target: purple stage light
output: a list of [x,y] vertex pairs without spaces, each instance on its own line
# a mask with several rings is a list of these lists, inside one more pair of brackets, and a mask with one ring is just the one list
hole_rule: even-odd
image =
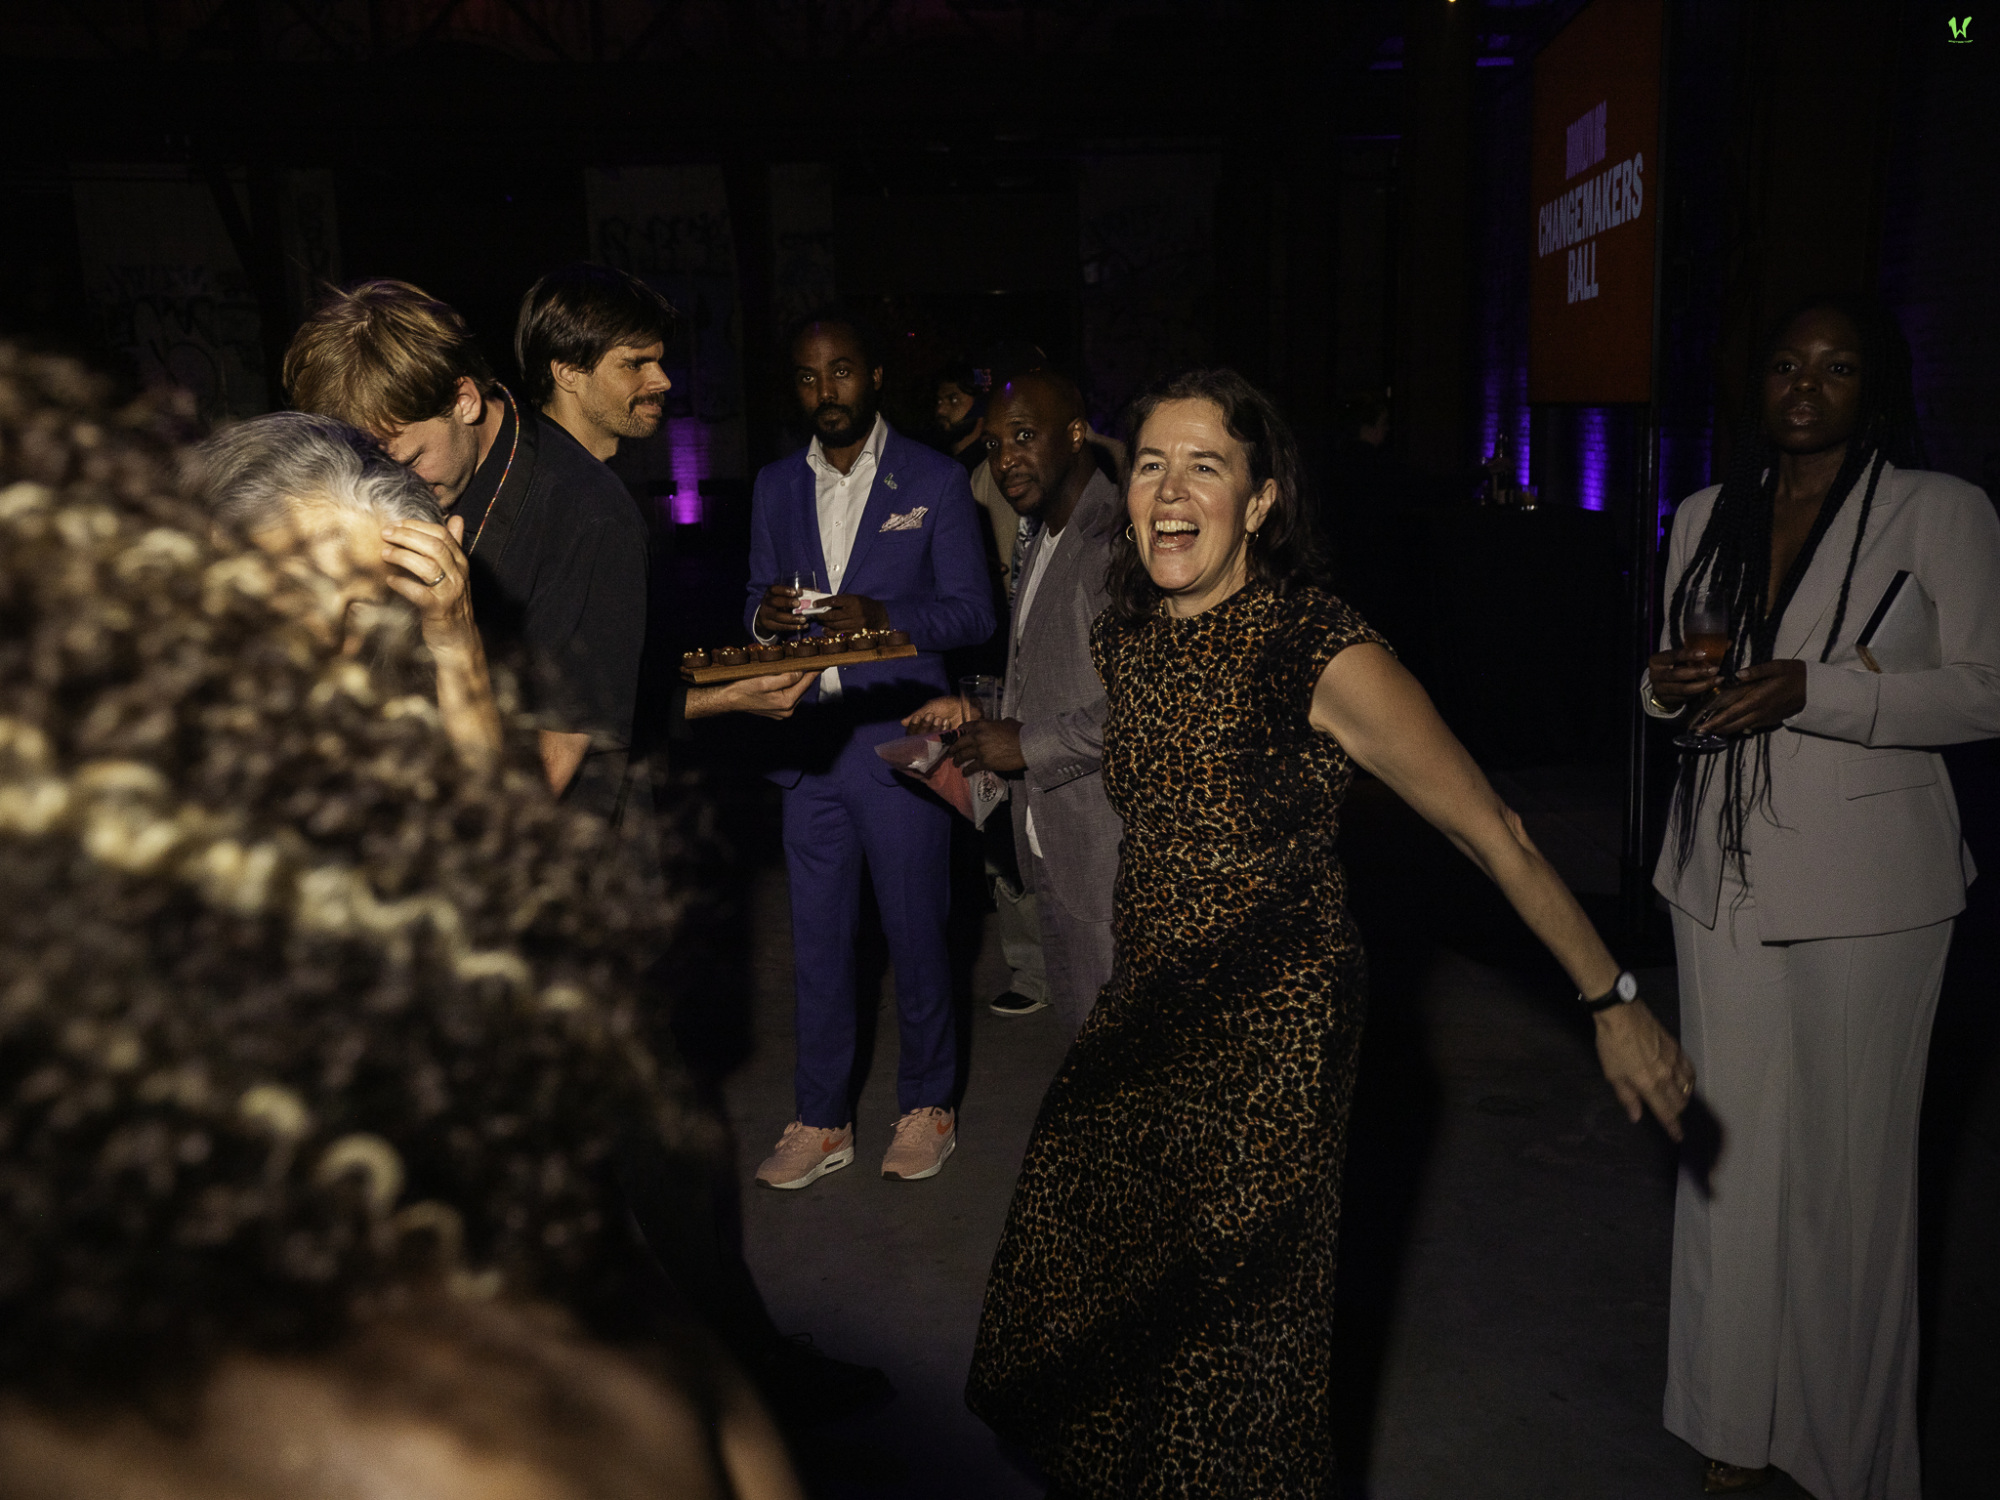
[[669,419],[669,447],[673,472],[683,493],[697,490],[700,482],[711,477],[711,435],[708,425],[695,416]]
[[1581,509],[1596,511],[1604,510],[1609,468],[1609,414],[1599,406],[1578,409],[1577,420],[1578,502]]

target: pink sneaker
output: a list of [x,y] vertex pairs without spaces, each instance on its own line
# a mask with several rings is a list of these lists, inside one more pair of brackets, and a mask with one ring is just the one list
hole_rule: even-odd
[[761,1186],[787,1190],[804,1188],[828,1173],[851,1164],[854,1159],[852,1124],[836,1129],[806,1126],[797,1119],[787,1126],[773,1154],[760,1165],[754,1177]]
[[897,1123],[893,1139],[882,1165],[882,1176],[912,1182],[936,1176],[955,1147],[955,1114],[947,1109],[927,1107],[904,1114]]

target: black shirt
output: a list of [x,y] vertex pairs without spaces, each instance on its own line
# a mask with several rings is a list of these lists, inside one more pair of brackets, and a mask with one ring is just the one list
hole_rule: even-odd
[[593,744],[563,800],[618,821],[638,778],[627,776],[647,622],[648,546],[644,522],[623,482],[557,424],[537,417],[502,392],[505,415],[497,439],[453,511],[464,517],[474,614],[491,657],[523,671],[530,707],[543,729],[592,734]]

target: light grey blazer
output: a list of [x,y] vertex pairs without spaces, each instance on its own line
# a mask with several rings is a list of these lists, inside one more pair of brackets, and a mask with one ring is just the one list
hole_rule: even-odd
[[[1807,705],[1771,735],[1771,807],[1749,812],[1744,835],[1760,936],[1766,942],[1869,935],[1927,926],[1957,915],[1976,870],[1962,841],[1957,806],[1938,746],[2000,736],[2000,519],[1982,491],[1949,475],[1885,467],[1853,575],[1845,621],[1827,663],[1819,662],[1855,537],[1862,493],[1851,494],[1818,546],[1780,625],[1774,657],[1807,662]],[[1871,672],[1856,655],[1856,641],[1898,570],[1910,572],[1937,607],[1938,667]],[[1699,807],[1692,857],[1681,870],[1674,851],[1679,820],[1690,814],[1677,797],[1654,885],[1667,900],[1705,927],[1714,926],[1725,857],[1716,833],[1723,778],[1718,765]],[[1706,523],[1720,487],[1690,497],[1675,515],[1665,576],[1669,600]]]
[[[1106,697],[1090,653],[1091,624],[1107,605],[1106,578],[1111,541],[1125,514],[1117,487],[1099,473],[1091,477],[1038,586],[1024,625],[1011,635],[1002,714],[1022,722],[1021,746],[1027,770],[1014,783],[1012,818],[1023,876],[1033,879],[1025,816],[1032,807],[1047,880],[1063,905],[1082,920],[1111,920],[1123,823],[1105,797],[1101,764]],[[1049,534],[1039,531],[1024,548],[1019,575],[1022,592]]]

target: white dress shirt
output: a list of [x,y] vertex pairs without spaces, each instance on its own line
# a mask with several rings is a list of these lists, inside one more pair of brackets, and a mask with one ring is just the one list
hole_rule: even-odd
[[[1050,561],[1061,540],[1063,532],[1049,532],[1043,536],[1027,576],[1021,581],[1014,613],[1014,636],[1017,643],[1023,634],[1027,617]],[[1044,857],[1036,833],[1033,810],[1031,806],[1026,813],[1025,829],[1032,854],[1038,858]]]
[[[807,451],[807,462],[814,476],[817,523],[827,571],[826,592],[839,594],[877,471],[888,428],[880,413],[848,473],[844,474],[827,459],[819,436],[813,436]],[[830,668],[820,675],[820,690],[822,697],[838,697],[842,691],[838,668]]]

